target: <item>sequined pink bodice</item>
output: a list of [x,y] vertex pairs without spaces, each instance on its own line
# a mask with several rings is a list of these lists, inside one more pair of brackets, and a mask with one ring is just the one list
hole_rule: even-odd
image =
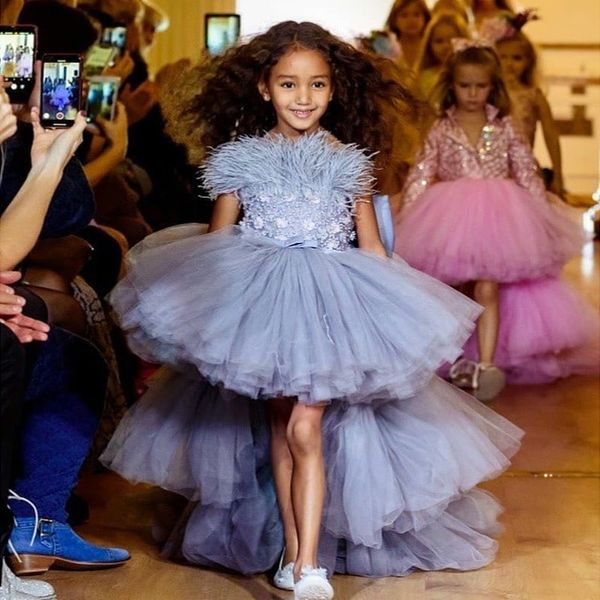
[[489,105],[486,107],[487,123],[482,129],[481,135],[476,148],[471,144],[465,132],[454,117],[454,109],[449,109],[446,116],[436,121],[429,132],[416,162],[408,175],[404,190],[405,205],[415,200],[432,184],[439,181],[450,181],[465,178],[477,179],[498,178],[511,178],[518,184],[527,189],[535,196],[541,198],[545,196],[544,185],[538,173],[538,167],[527,142],[514,126],[510,117],[497,118],[497,108]]

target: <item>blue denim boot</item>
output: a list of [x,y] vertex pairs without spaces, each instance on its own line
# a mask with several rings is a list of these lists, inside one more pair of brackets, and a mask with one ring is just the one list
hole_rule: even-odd
[[18,555],[21,562],[14,556],[9,556],[8,561],[11,568],[16,574],[26,574],[43,573],[52,567],[56,567],[72,570],[88,570],[109,568],[121,565],[131,557],[125,549],[97,546],[80,538],[69,525],[58,521],[40,518],[36,529],[36,518],[29,518],[17,517],[10,537],[11,547]]

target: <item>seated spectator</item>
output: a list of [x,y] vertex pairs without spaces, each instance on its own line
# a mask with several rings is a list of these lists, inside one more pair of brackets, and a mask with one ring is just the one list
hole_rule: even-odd
[[[15,507],[14,527],[10,536],[13,547],[27,557],[26,561],[16,563],[19,571],[42,571],[55,562],[91,568],[119,565],[130,556],[123,550],[98,547],[79,538],[66,522],[64,507],[76,481],[79,470],[94,437],[103,405],[107,367],[95,348],[88,342],[54,327],[46,334],[47,328],[24,316],[36,305],[36,296],[25,290],[13,295],[17,297],[25,292],[27,303],[15,302],[16,307],[3,309],[13,313],[0,324],[3,343],[14,349],[10,353],[13,382],[8,387],[11,397],[2,400],[2,411],[6,410],[14,432],[19,431],[14,422],[20,411],[24,413],[24,431],[20,443],[8,436],[2,436],[2,453],[8,457],[13,453],[19,457],[20,469],[17,474],[15,499],[20,499],[24,491],[37,502],[41,517],[47,518],[43,544],[35,520],[21,514],[23,507]],[[86,119],[79,114],[74,126],[65,130],[45,130],[40,125],[38,107],[33,107],[30,112],[32,135],[29,171],[21,187],[11,196],[0,219],[0,270],[12,269],[29,251],[44,227],[51,226],[46,221],[49,214],[63,214],[69,203],[57,201],[55,190],[59,188],[74,151],[81,141]],[[24,342],[49,336],[33,366],[23,402],[18,392],[25,384],[23,364],[14,346],[14,337],[28,328],[20,340]],[[33,589],[7,571],[2,592],[8,598],[25,599],[36,596],[29,593]],[[0,94],[0,113],[4,127],[0,126],[3,137],[15,131],[14,119],[3,85]],[[53,589],[45,587],[44,597],[54,597]],[[75,224],[77,219],[67,213],[65,221]],[[8,531],[5,525],[1,537],[5,542]],[[47,469],[44,479],[39,471],[41,466]],[[2,482],[2,493],[6,495],[7,483]],[[4,176],[12,173],[4,164]],[[82,215],[81,207],[76,207],[75,214]],[[13,284],[18,276],[9,275]],[[11,522],[3,515],[4,525]],[[5,506],[5,498],[0,500],[0,505]],[[36,423],[45,430],[36,430]]]
[[149,175],[152,185],[151,189],[141,197],[139,207],[146,221],[155,229],[175,224],[193,221],[209,222],[213,203],[200,201],[196,191],[195,169],[188,165],[184,148],[174,143],[165,132],[165,123],[154,82],[150,80],[147,66],[142,53],[146,38],[142,29],[143,17],[137,19],[141,4],[136,0],[129,0],[122,3],[111,0],[87,0],[79,5],[94,16],[105,27],[126,26],[128,31],[126,47],[134,65],[131,73],[124,82],[120,97],[127,110],[129,125],[129,141],[127,157]]

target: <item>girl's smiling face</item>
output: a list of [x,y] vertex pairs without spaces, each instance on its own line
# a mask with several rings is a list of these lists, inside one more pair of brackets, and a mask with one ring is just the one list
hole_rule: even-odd
[[281,133],[287,137],[294,137],[316,131],[333,95],[333,85],[330,65],[320,53],[314,50],[300,48],[287,51],[271,70],[268,81],[261,81],[258,86],[259,91],[264,100],[272,102],[277,118],[276,132]]

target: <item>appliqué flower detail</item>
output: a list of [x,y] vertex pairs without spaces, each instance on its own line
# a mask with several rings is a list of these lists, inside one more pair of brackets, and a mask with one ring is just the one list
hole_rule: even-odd
[[208,158],[204,171],[203,182],[213,199],[226,190],[236,190],[245,215],[239,224],[245,229],[280,242],[293,244],[299,240],[315,244],[320,248],[335,251],[347,250],[354,236],[352,212],[354,198],[369,195],[374,184],[371,159],[358,147],[351,145],[332,145],[326,134],[314,134],[291,142],[282,137],[270,138],[246,137],[222,145]]

